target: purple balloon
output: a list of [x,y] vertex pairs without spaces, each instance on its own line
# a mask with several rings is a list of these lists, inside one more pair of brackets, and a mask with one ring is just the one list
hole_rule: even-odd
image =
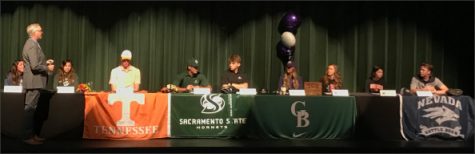
[[301,23],[300,18],[296,13],[292,12],[288,12],[284,17],[286,22],[285,21],[286,26],[291,26],[298,27]]
[[290,11],[286,13],[281,20],[279,26],[279,32],[282,33],[286,31],[292,32],[292,33],[296,34],[297,29],[300,25],[301,23],[301,19],[297,12]]

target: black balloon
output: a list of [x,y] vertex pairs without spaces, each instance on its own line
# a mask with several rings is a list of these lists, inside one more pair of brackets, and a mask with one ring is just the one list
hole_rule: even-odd
[[297,32],[297,30],[301,23],[301,18],[298,13],[291,11],[289,11],[283,16],[279,24],[279,25],[278,29],[280,33],[282,33],[286,31],[292,32],[294,34],[298,33]]
[[293,47],[289,48],[282,44],[282,42],[279,42],[276,47],[277,55],[281,61],[284,66],[286,65],[288,61],[293,61],[294,59],[295,47]]

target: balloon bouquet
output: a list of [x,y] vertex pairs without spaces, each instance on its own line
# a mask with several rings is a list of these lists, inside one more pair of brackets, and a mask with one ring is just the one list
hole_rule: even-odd
[[290,61],[294,61],[294,56],[296,41],[295,35],[296,35],[298,27],[300,26],[301,22],[300,16],[296,13],[292,11],[290,11],[285,14],[281,20],[280,19],[278,30],[280,34],[281,32],[281,40],[277,45],[277,54],[279,58],[284,66]]
[[[281,20],[280,19],[278,30],[280,34],[281,32],[281,39],[277,45],[276,47],[278,56],[285,68],[288,62],[293,61],[294,61],[294,56],[296,41],[295,35],[296,35],[298,27],[300,26],[301,22],[300,16],[296,13],[292,11],[290,11],[285,14]],[[287,93],[288,89],[284,86],[278,88],[280,89],[274,92],[275,93],[281,95],[287,95]]]

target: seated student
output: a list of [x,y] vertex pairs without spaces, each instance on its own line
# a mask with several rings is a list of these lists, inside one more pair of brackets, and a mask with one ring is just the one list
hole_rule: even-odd
[[383,69],[379,66],[375,65],[377,66],[373,66],[372,72],[370,77],[366,80],[365,92],[374,93],[379,93],[380,90],[383,90],[384,86],[384,80],[383,78],[384,74]]
[[289,61],[286,66],[286,73],[282,74],[279,80],[279,87],[283,87],[287,90],[292,89],[303,89],[303,83],[302,79],[298,74],[295,65],[292,61]]
[[339,74],[338,68],[336,64],[331,64],[327,66],[327,69],[325,74],[320,80],[320,81],[322,84],[322,92],[327,95],[332,92],[333,89],[341,89],[343,84],[340,73]]
[[6,79],[5,78],[4,83],[5,85],[14,86],[22,86],[24,68],[24,61],[22,60],[16,60],[12,65],[9,72],[8,73]]
[[77,75],[74,70],[72,65],[72,61],[69,59],[67,59],[62,62],[62,66],[58,70],[55,76],[54,75],[53,86],[55,90],[57,86],[72,86],[76,87],[78,84],[79,80]]
[[188,60],[187,69],[187,71],[182,73],[178,74],[176,78],[173,82],[174,87],[163,87],[160,92],[169,92],[173,91],[178,92],[190,92],[195,88],[210,88],[211,90],[211,85],[210,85],[208,80],[205,75],[200,73],[199,70],[199,64],[197,59],[192,58]]
[[228,68],[223,74],[221,78],[221,86],[222,92],[231,93],[233,93],[242,88],[248,88],[248,80],[245,74],[240,71],[241,61],[241,57],[237,54],[232,54],[228,59]]
[[433,94],[438,95],[444,95],[448,91],[448,87],[440,80],[436,77],[432,76],[431,72],[432,72],[433,67],[431,64],[423,63],[420,66],[419,74],[418,75],[413,77],[410,85],[411,93],[416,93],[416,91],[431,91]]
[[127,50],[124,50],[121,55],[121,65],[113,69],[112,69],[109,83],[113,92],[116,92],[118,88],[133,88],[134,93],[139,91],[139,86],[141,82],[141,74],[139,69],[131,65],[131,61],[132,55],[131,51]]

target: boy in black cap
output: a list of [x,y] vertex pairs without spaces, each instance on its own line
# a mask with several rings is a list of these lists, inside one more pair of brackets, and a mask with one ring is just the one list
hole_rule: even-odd
[[191,92],[193,88],[211,88],[211,84],[210,86],[208,79],[204,76],[206,75],[201,74],[198,69],[199,67],[199,63],[197,59],[193,58],[192,58],[187,61],[187,71],[179,74],[173,82],[173,85],[168,86],[161,89],[162,92],[168,92],[172,91],[179,92]]

